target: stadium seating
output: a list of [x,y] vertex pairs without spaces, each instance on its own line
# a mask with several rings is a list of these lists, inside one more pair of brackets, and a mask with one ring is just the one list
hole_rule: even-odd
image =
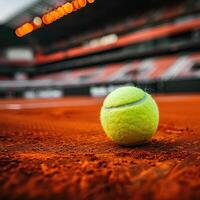
[[[162,80],[186,77],[200,77],[200,70],[197,66],[200,62],[200,53],[194,53],[190,55],[176,55],[159,57],[142,59],[143,60],[135,60],[131,62],[119,63],[113,64],[109,64],[102,66],[90,67],[86,68],[54,73],[54,74],[39,76],[35,77],[34,80],[62,80],[66,83],[70,85],[71,84],[84,84],[97,83],[119,81],[124,81],[147,80],[155,80],[159,79]],[[196,68],[193,67],[196,66]]]

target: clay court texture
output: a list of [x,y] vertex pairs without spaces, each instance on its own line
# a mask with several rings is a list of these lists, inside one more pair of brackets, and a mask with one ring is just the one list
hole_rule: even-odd
[[70,97],[61,99],[31,100],[0,100],[0,199],[96,199],[167,199],[171,200],[180,199],[190,199],[194,200],[200,198],[200,94],[181,94],[179,95],[158,95],[154,96],[158,104],[160,112],[160,121],[158,131],[151,143],[145,145],[132,148],[122,147],[111,142],[104,133],[100,125],[99,114],[103,99],[99,98],[79,97]]

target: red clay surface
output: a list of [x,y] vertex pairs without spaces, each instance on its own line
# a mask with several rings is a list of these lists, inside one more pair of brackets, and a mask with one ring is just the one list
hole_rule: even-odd
[[119,146],[113,143],[106,137],[101,128],[99,120],[99,111],[102,103],[102,99],[94,99],[85,97],[69,98],[54,100],[14,100],[0,101],[0,199],[121,199],[167,199],[171,200],[180,199],[200,199],[200,95],[160,96],[155,97],[160,109],[160,122],[158,131],[151,143],[143,146],[132,148],[127,148]]

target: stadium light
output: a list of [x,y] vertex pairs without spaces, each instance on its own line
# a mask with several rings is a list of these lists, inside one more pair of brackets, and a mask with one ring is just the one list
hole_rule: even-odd
[[32,22],[28,22],[19,27],[15,30],[15,34],[19,37],[22,37],[45,25],[51,24],[52,23],[67,15],[80,9],[86,6],[88,2],[90,4],[95,2],[95,0],[74,0],[70,2],[68,2],[57,8],[52,10],[51,12],[45,14],[41,17],[35,17]]

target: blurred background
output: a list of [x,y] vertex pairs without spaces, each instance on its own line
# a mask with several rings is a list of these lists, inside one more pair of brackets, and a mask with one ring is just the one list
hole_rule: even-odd
[[18,1],[12,0],[0,0],[0,98],[56,98],[71,95],[81,95],[104,96],[120,85],[133,84],[154,93],[173,93],[200,92],[200,0],[135,0],[131,1],[117,0],[97,0],[83,8],[52,23],[44,26],[23,37],[16,37],[15,29],[28,21],[32,21],[37,17],[41,17],[46,13],[70,1],[64,0],[22,0]]

